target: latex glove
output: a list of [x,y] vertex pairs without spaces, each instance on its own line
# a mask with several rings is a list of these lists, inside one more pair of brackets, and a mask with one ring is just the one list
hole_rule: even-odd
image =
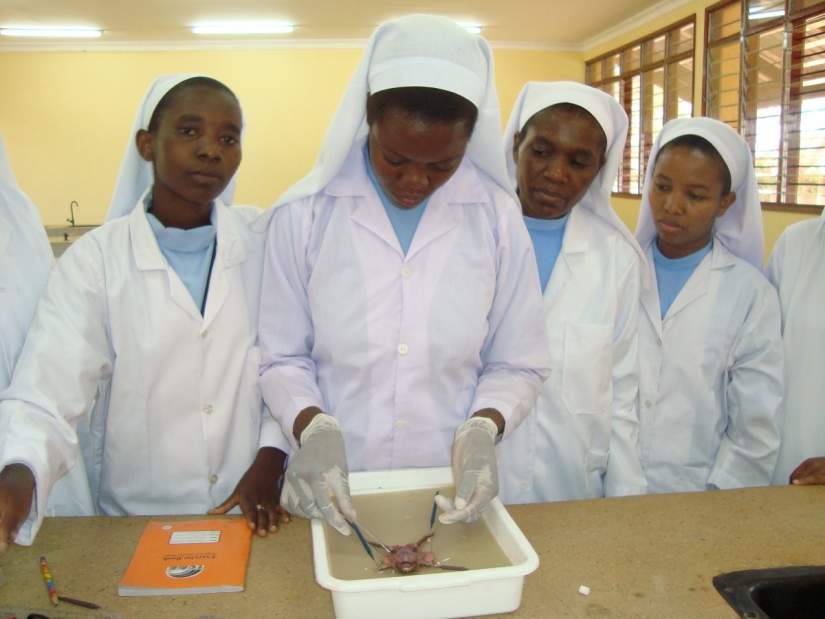
[[347,464],[343,437],[337,420],[327,414],[317,414],[301,434],[299,450],[289,459],[281,495],[281,505],[291,514],[307,518],[321,518],[342,534],[349,535],[351,530],[346,520],[355,521],[356,515],[350,495]]
[[443,511],[438,520],[445,525],[461,521],[466,522],[475,522],[486,507],[497,495],[499,490],[495,444],[498,428],[492,420],[482,417],[472,417],[461,425],[456,432],[452,453],[452,464],[453,474],[456,485],[456,494],[453,500],[439,494],[434,498]]

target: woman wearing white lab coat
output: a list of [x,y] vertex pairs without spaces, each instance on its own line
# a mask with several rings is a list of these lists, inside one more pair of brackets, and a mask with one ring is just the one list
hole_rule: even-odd
[[[520,135],[519,148],[533,148],[523,133],[529,121],[552,106],[572,104],[587,111],[602,129],[606,142],[600,168],[581,199],[570,209],[560,252],[544,291],[544,315],[552,372],[539,393],[536,405],[526,420],[498,447],[502,501],[510,503],[568,500],[645,493],[646,485],[638,455],[638,422],[636,406],[638,384],[637,331],[641,252],[634,238],[611,208],[610,194],[625,141],[628,119],[621,107],[610,95],[574,82],[530,82],[522,90],[513,109],[504,137],[510,180],[516,187],[518,176],[514,139]],[[543,183],[549,189],[570,190],[569,174],[544,169]],[[563,169],[566,164],[548,156],[541,162]],[[555,157],[563,158],[560,144],[552,141]],[[560,139],[541,132],[535,139]]]
[[642,292],[640,326],[640,388],[641,458],[651,492],[687,491],[731,488],[769,484],[775,465],[780,442],[778,413],[783,394],[783,358],[779,327],[779,308],[775,292],[760,270],[763,248],[761,210],[749,147],[743,139],[725,124],[704,117],[670,121],[662,130],[650,154],[636,235],[648,258],[649,268],[653,271],[653,247],[657,234],[651,209],[650,196],[657,157],[664,146],[680,136],[696,135],[710,143],[727,166],[736,200],[715,220],[710,248],[662,318],[658,286]]
[[773,479],[774,484],[787,484],[791,473],[806,459],[825,455],[825,381],[821,378],[825,372],[825,358],[821,345],[823,330],[822,308],[825,304],[825,282],[822,275],[825,264],[825,219],[820,217],[788,226],[776,242],[767,269],[767,276],[777,289],[782,313],[782,327],[785,356],[786,395],[782,407],[782,443]]
[[4,141],[0,135],[0,305],[3,309],[0,313],[0,393],[8,386],[40,295],[45,285],[54,259],[42,222],[35,206],[18,186],[7,156]]
[[[2,138],[0,138],[0,254],[0,305],[3,309],[0,325],[0,393],[10,385],[14,368],[22,348],[40,296],[47,282],[54,259],[40,216],[35,206],[17,185]],[[85,468],[80,461],[57,484],[48,501],[47,514],[68,516],[87,515],[91,512],[91,502]]]
[[[140,178],[151,179],[151,167],[139,158],[133,137],[130,141],[108,217],[110,221],[75,241],[56,265],[40,303],[13,382],[0,403],[0,466],[22,462],[34,473],[36,498],[16,542],[29,544],[40,526],[51,487],[76,462],[77,424],[88,423],[88,443],[83,445],[95,509],[106,515],[203,513],[228,498],[263,446],[288,448],[275,421],[264,409],[257,381],[259,355],[255,343],[265,221],[258,226],[259,210],[225,206],[218,198],[211,209],[216,244],[203,307],[199,309],[186,286],[162,253],[146,213],[149,180],[138,195],[124,187],[140,188]],[[147,129],[155,107],[164,95],[189,76],[170,76],[154,81],[139,111],[136,128]],[[89,420],[83,419],[93,400],[96,404]]]
[[[489,46],[447,19],[413,15],[382,25],[376,32],[329,128],[316,169],[280,199],[270,226],[264,274],[260,335],[262,354],[261,380],[265,400],[291,441],[299,412],[314,407],[334,417],[340,461],[318,475],[326,480],[335,472],[339,503],[347,500],[346,471],[450,465],[455,431],[477,411],[492,407],[505,419],[504,436],[509,435],[531,409],[547,366],[535,263],[529,240],[506,176],[499,134],[498,109]],[[367,94],[401,87],[424,87],[457,94],[476,105],[478,117],[458,169],[430,197],[408,250],[405,254],[368,174],[364,148],[368,133],[365,111]],[[498,492],[495,471],[487,469],[486,491],[484,505]],[[290,471],[302,454],[291,458],[282,497],[292,497]],[[347,527],[338,516],[327,519],[342,532]],[[489,440],[490,459],[495,466],[494,444]]]

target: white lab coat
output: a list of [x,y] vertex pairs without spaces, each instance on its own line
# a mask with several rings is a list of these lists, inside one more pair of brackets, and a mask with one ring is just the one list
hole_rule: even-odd
[[[774,290],[759,270],[729,252],[717,238],[710,253],[700,263],[674,301],[662,321],[657,286],[641,293],[642,311],[639,328],[640,356],[640,434],[641,458],[651,492],[688,491],[716,488],[724,489],[768,484],[775,465],[780,442],[778,413],[783,395],[783,362],[778,301]],[[651,245],[647,245],[649,264],[653,264]]]
[[472,412],[485,407],[497,408],[505,418],[507,434],[529,413],[548,366],[534,253],[515,200],[466,159],[453,176],[431,196],[405,257],[385,211],[367,175],[361,143],[354,145],[342,169],[321,193],[276,208],[270,225],[264,271],[260,335],[262,355],[261,381],[265,401],[291,439],[295,416],[304,408],[314,405],[335,416],[342,426],[350,470],[449,465],[454,431]]
[[[57,263],[42,297],[13,382],[0,403],[0,463],[23,462],[33,470],[36,482],[36,503],[16,541],[29,544],[39,527],[51,487],[75,462],[77,424],[88,424],[88,444],[82,444],[95,507],[108,515],[202,513],[227,498],[262,446],[288,447],[276,423],[263,407],[257,380],[259,354],[255,344],[264,230],[249,223],[261,216],[259,211],[217,204],[217,251],[203,318],[181,280],[164,260],[140,202],[130,215],[108,223],[78,239]],[[91,419],[83,419],[97,396]]]
[[571,212],[559,257],[544,293],[544,318],[548,335],[546,346],[551,356],[552,374],[542,387],[536,405],[522,425],[498,445],[501,498],[506,503],[538,502],[645,493],[646,484],[639,460],[637,403],[638,383],[638,303],[640,284],[638,253],[620,233],[587,208],[576,208]]
[[0,388],[0,392],[8,386],[19,354],[22,347],[40,295],[46,283],[53,261],[53,257],[42,222],[34,206],[20,190],[10,185],[0,183],[0,309]]
[[825,329],[822,310],[825,305],[825,281],[822,276],[825,265],[825,220],[818,218],[790,225],[775,244],[767,270],[768,278],[777,287],[782,315],[782,326],[785,357],[786,395],[783,404],[783,439],[773,480],[777,484],[787,484],[791,472],[808,457],[825,456],[825,352],[823,336]]

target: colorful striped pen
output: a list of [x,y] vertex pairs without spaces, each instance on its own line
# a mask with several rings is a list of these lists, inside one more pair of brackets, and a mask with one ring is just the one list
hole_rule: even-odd
[[40,567],[42,576],[47,588],[52,606],[58,606],[58,595],[53,577],[51,573],[45,556],[40,556]]

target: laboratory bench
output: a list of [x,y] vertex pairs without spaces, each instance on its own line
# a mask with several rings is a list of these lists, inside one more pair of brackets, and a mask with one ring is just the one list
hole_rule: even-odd
[[[731,618],[737,617],[714,588],[711,578],[722,572],[756,568],[825,564],[825,487],[784,487],[750,489],[512,506],[508,510],[540,556],[540,568],[526,578],[520,608],[510,618],[582,617]],[[32,547],[13,546],[0,559],[6,582],[0,586],[0,618],[6,608],[40,609],[48,617],[225,617],[332,617],[331,595],[314,582],[309,522],[297,519],[276,534],[253,541],[244,593],[150,597],[118,597],[117,586],[148,518],[47,518]],[[100,604],[105,611],[89,611],[61,604],[56,610],[50,607],[37,562],[40,555],[46,555],[60,593]],[[579,592],[581,584],[589,588],[589,596]]]

